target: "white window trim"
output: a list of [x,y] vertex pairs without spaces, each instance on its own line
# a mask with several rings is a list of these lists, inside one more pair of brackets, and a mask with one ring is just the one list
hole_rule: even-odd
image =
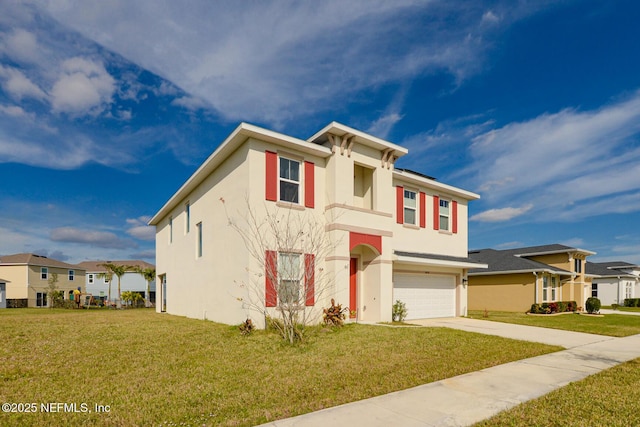
[[[447,232],[451,231],[451,208],[452,202],[450,199],[439,197],[438,206],[438,220],[439,230]],[[442,211],[443,206],[440,205],[444,202],[448,203],[447,204],[447,209],[450,211],[445,215]],[[442,217],[447,217],[447,227],[443,229],[442,222]]]
[[190,230],[191,210],[190,202],[186,202],[185,205],[185,235],[189,234]]
[[[403,223],[411,225],[418,225],[418,215],[419,213],[418,208],[419,204],[418,202],[419,192],[413,189],[403,188]],[[414,197],[413,199],[415,203],[414,207],[409,206],[406,204],[407,198],[405,194],[406,192],[413,193]],[[414,211],[414,222],[407,222],[406,217],[406,210],[408,209]]]
[[[301,264],[304,260],[302,254],[295,252],[278,251],[277,265],[278,287],[277,291],[278,299],[278,307],[299,305],[302,289],[301,290],[302,277],[302,273],[305,267]],[[283,256],[295,256],[298,260],[298,268],[297,277],[284,275],[287,272],[280,270],[283,264],[282,259]],[[282,301],[280,296],[284,295],[284,286],[283,281],[297,282],[297,298],[293,301]]]
[[[278,180],[277,185],[278,197],[277,201],[283,203],[295,205],[303,205],[303,187],[302,183],[303,179],[303,160],[286,155],[278,154]],[[281,162],[282,158],[291,162],[296,162],[298,165],[298,181],[295,181],[288,178],[283,178],[281,175]],[[298,189],[298,201],[296,202],[287,201],[282,199],[281,188],[281,181],[297,185]]]
[[174,217],[170,216],[168,226],[169,224],[169,230],[168,243],[171,244],[173,243],[173,218]]
[[49,276],[48,269],[48,267],[41,267],[40,274],[41,281],[42,280],[48,280]]
[[88,284],[93,284],[94,282],[94,274],[88,274]]
[[75,271],[73,270],[68,270],[68,277],[69,281],[74,281],[75,277]]
[[196,225],[197,234],[196,239],[196,258],[202,258],[203,254],[203,237],[202,222],[198,222]]

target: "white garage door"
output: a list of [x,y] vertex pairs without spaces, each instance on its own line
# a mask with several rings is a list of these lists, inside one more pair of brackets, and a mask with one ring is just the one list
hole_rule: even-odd
[[456,295],[454,278],[450,276],[445,276],[410,274],[398,274],[394,274],[394,293],[393,302],[400,300],[406,304],[407,312],[407,320],[413,319],[447,317],[455,317],[455,307]]

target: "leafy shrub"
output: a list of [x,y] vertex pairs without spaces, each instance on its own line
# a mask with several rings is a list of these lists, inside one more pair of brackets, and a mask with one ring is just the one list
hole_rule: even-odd
[[624,300],[624,306],[627,307],[640,307],[640,298],[628,298]]
[[547,314],[569,312],[573,312],[577,310],[577,303],[574,301],[561,301],[555,302],[538,304],[536,303],[531,305],[529,313],[534,314]]
[[601,303],[599,299],[595,297],[591,297],[587,299],[585,304],[587,312],[590,314],[597,313],[599,312],[601,305]]
[[335,301],[332,297],[331,302],[331,307],[323,309],[323,319],[325,324],[329,326],[342,326],[346,317],[346,312],[350,309],[346,308],[342,308],[341,304],[335,304]]
[[406,317],[408,313],[407,309],[406,308],[406,304],[400,301],[401,300],[395,300],[397,301],[393,304],[392,311],[392,320],[394,321],[403,322]]
[[557,305],[557,312],[562,313],[567,311],[568,302],[561,301],[556,303]]
[[612,304],[611,306],[613,310],[617,310],[620,307],[619,304]]

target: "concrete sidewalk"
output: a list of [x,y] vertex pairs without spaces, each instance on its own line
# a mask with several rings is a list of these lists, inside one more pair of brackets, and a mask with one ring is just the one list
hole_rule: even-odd
[[602,314],[614,314],[627,315],[631,315],[640,316],[640,312],[634,312],[618,310],[606,309],[601,309],[600,312]]
[[531,341],[551,343],[565,346],[568,350],[509,363],[408,389],[291,418],[276,421],[264,425],[281,427],[298,426],[352,425],[383,426],[393,425],[410,426],[467,426],[490,417],[501,411],[546,394],[558,388],[629,360],[640,357],[640,334],[624,338],[615,338],[548,329],[462,318],[420,321],[426,326],[443,326]]

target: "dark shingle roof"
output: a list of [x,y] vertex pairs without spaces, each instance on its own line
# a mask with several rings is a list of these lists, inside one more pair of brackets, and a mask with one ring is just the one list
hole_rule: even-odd
[[[484,249],[470,252],[468,256],[477,262],[488,264],[488,269],[471,269],[468,274],[489,273],[529,272],[538,271],[550,271],[559,274],[571,274],[569,271],[555,267],[520,256],[521,251],[517,250],[504,250]],[[529,253],[540,253],[536,250]],[[547,245],[546,247],[555,246],[557,245]]]
[[605,262],[601,263],[587,262],[585,270],[586,274],[598,276],[607,277],[616,276],[635,277],[634,275],[620,270],[629,269],[634,269],[639,267],[636,265],[624,262]]

